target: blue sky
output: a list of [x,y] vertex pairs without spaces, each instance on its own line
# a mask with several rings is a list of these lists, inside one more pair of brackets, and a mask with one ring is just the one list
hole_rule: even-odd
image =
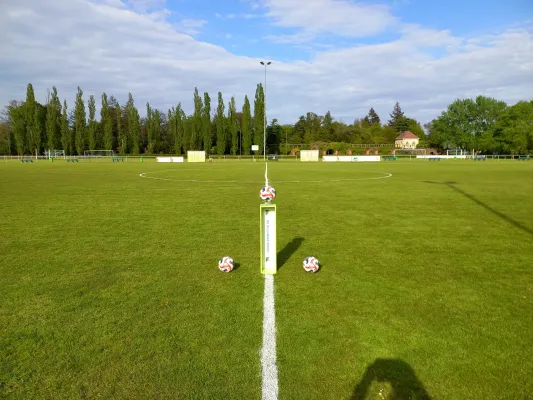
[[[311,59],[316,50],[334,47],[345,47],[363,44],[374,44],[396,39],[401,35],[393,29],[388,29],[373,36],[350,38],[334,35],[322,35],[312,44],[273,43],[264,39],[271,35],[290,34],[294,33],[299,29],[272,25],[272,19],[263,14],[269,8],[259,1],[237,0],[212,1],[206,0],[169,0],[166,7],[174,13],[171,18],[176,22],[185,18],[207,21],[204,27],[196,37],[200,40],[218,44],[237,54],[256,57],[269,57],[285,60]],[[528,17],[533,18],[533,1],[529,0],[447,0],[389,0],[383,1],[364,2],[364,4],[372,4],[388,6],[392,14],[404,23],[420,24],[427,28],[439,30],[450,30],[453,35],[476,36],[490,34],[524,24]],[[301,1],[303,8],[307,2]],[[357,25],[357,19],[352,22]]]
[[533,89],[533,0],[486,1],[476,0],[394,0],[372,1],[340,0],[63,0],[1,0],[0,5],[0,82],[0,103],[24,98],[27,82],[33,83],[38,101],[45,101],[47,90],[56,85],[61,97],[72,103],[79,85],[86,96],[93,95],[98,99],[104,91],[124,103],[130,91],[143,114],[146,102],[164,111],[180,102],[187,113],[192,112],[194,87],[215,99],[220,90],[226,103],[234,95],[239,108],[247,95],[252,100],[257,84],[263,81],[263,71],[258,61],[265,58],[273,61],[268,70],[267,114],[283,123],[292,123],[309,111],[323,115],[329,110],[336,119],[350,122],[365,115],[372,106],[385,120],[397,100],[407,115],[424,123],[436,117],[455,99],[486,95],[511,103],[532,97]]

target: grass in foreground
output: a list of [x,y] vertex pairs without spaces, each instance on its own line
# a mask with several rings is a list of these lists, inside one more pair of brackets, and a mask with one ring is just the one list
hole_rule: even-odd
[[[0,397],[19,399],[126,398],[260,398],[261,385],[259,355],[261,344],[263,280],[259,272],[258,191],[263,182],[263,163],[165,164],[40,162],[31,166],[13,162],[0,165],[0,216]],[[409,162],[369,164],[337,164],[271,163],[269,172],[277,192],[279,271],[275,279],[280,393],[281,399],[376,399],[415,391],[420,399],[426,394],[434,399],[521,399],[533,395],[532,329],[533,285],[531,270],[533,263],[533,165],[529,163],[448,161],[439,163]],[[231,255],[240,265],[232,274],[220,274],[215,264],[222,255]],[[318,274],[305,274],[300,262],[308,255],[316,255],[324,266]],[[336,182],[287,182],[372,178],[393,174],[389,179]]]

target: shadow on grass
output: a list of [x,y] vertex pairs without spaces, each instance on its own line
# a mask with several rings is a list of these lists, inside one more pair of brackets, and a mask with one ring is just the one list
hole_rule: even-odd
[[304,240],[303,236],[294,238],[288,243],[285,246],[277,255],[277,264],[279,270],[298,249],[301,245]]
[[376,359],[373,363],[368,366],[364,375],[355,388],[350,400],[365,400],[373,381],[390,383],[391,393],[387,398],[391,400],[401,400],[405,399],[418,400],[431,400],[431,398],[421,382],[420,382],[411,366],[401,359]]
[[241,265],[239,262],[235,262],[234,260],[234,266],[233,271],[235,271],[239,269]]
[[431,181],[423,181],[424,183],[437,184],[441,184],[446,186],[458,193],[474,202],[485,209],[519,229],[533,236],[533,230],[504,214],[494,209],[485,203],[468,193],[456,186],[457,182],[442,182],[442,183]]

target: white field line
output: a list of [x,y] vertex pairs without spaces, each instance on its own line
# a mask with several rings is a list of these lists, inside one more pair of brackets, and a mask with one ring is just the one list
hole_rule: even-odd
[[[182,179],[162,178],[150,176],[145,175],[148,173],[141,173],[139,176],[143,178],[156,180],[169,181],[183,182],[200,183],[218,183],[223,184],[227,183],[234,184],[260,184],[256,181],[223,180],[209,180],[187,179]],[[275,183],[324,183],[345,182],[364,181],[369,180],[373,180],[384,179],[392,177],[392,173],[384,173],[384,176],[363,178],[343,179],[319,180],[276,180]]]
[[276,337],[275,314],[274,285],[274,276],[270,274],[265,274],[264,301],[263,328],[263,343],[261,351],[262,388],[262,400],[277,400],[278,396],[278,373],[276,361]]

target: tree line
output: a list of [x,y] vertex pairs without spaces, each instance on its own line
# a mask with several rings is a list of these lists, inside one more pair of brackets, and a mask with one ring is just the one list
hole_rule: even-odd
[[446,110],[442,112],[440,116],[426,125],[426,129],[428,133],[428,145],[443,149],[472,149],[484,154],[528,154],[533,152],[533,101],[520,101],[510,107],[504,102],[489,97],[479,96],[474,99],[458,99],[448,106]]
[[85,150],[112,150],[120,154],[183,154],[190,150],[204,150],[209,154],[249,155],[253,144],[259,145],[258,155],[263,153],[263,138],[266,131],[267,153],[287,154],[296,148],[330,148],[339,149],[365,144],[390,144],[391,150],[399,133],[410,130],[422,139],[419,147],[479,149],[486,152],[523,153],[533,149],[531,125],[533,118],[533,102],[522,102],[510,107],[503,102],[480,96],[475,99],[456,100],[437,118],[423,128],[419,122],[406,116],[397,102],[385,123],[372,107],[366,115],[350,124],[335,120],[328,110],[324,116],[309,111],[293,124],[280,125],[275,118],[267,123],[264,111],[264,92],[262,84],[257,84],[253,107],[247,95],[239,112],[233,96],[226,105],[222,93],[218,93],[216,109],[212,109],[211,96],[205,91],[202,96],[196,87],[193,96],[194,107],[191,116],[185,113],[180,103],[165,112],[146,104],[146,116],[142,118],[130,92],[126,103],[121,106],[114,96],[103,93],[100,99],[101,105],[99,119],[96,114],[96,98],[90,94],[86,108],[83,91],[78,87],[74,106],[70,110],[65,99],[62,103],[54,86],[44,105],[36,101],[31,82],[27,87],[25,101],[11,101],[0,114],[0,154],[41,154],[48,149],[63,149],[69,155],[84,154]]

